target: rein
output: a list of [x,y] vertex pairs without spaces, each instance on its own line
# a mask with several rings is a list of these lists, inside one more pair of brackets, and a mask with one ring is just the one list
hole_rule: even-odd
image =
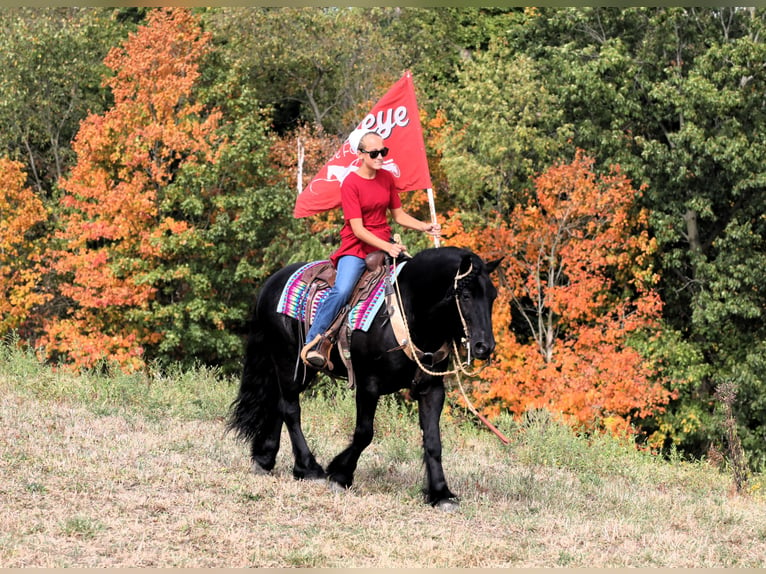
[[469,377],[477,375],[481,369],[468,372],[471,364],[470,343],[469,329],[459,299],[458,282],[468,276],[473,270],[472,264],[465,273],[456,272],[453,284],[454,298],[464,331],[463,341],[466,348],[467,358],[464,364],[459,359],[459,353],[456,341],[452,339],[454,369],[441,372],[432,371],[423,364],[420,358],[423,352],[414,345],[405,313],[401,303],[402,299],[398,282],[395,275],[394,283],[396,291],[396,304],[400,309],[400,313],[406,334],[406,344],[410,352],[408,354],[416,363],[421,370],[431,376],[455,375],[462,395],[470,411],[478,418],[505,444],[509,444],[510,440],[476,409],[468,397],[463,387],[460,372]]
[[[461,372],[467,376],[476,376],[481,370],[470,372],[467,370],[471,363],[470,350],[470,342],[468,326],[461,307],[457,288],[458,282],[469,275],[473,269],[472,263],[467,272],[460,274],[459,270],[454,279],[454,297],[465,335],[463,339],[467,352],[467,359],[465,363],[457,361],[457,366],[451,370],[440,372],[432,371],[423,364],[420,358],[424,353],[414,345],[406,316],[402,307],[402,298],[399,287],[398,281],[394,278],[394,284],[396,291],[396,304],[401,309],[400,313],[406,334],[406,340],[405,344],[408,348],[410,352],[407,354],[415,361],[419,368],[427,374],[433,376],[442,376],[454,374]],[[453,338],[452,345],[456,357],[459,357],[457,345]]]

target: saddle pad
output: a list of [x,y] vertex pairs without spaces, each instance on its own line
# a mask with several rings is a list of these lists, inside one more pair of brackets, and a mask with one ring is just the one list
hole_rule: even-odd
[[305,320],[306,299],[309,293],[309,284],[303,281],[303,273],[312,267],[326,263],[326,261],[316,261],[304,265],[294,272],[285,284],[277,306],[277,312],[281,313],[300,320]]
[[[294,272],[285,284],[277,308],[278,312],[299,320],[304,321],[307,313],[307,300],[310,285],[303,281],[303,274],[313,266],[326,263],[325,260],[306,264]],[[349,311],[348,318],[349,327],[354,330],[367,331],[385,299],[385,282],[382,278],[366,299],[359,302]],[[309,312],[312,321],[319,305],[329,293],[329,287],[318,293]],[[406,262],[395,266],[396,277]],[[395,276],[390,274],[393,280]]]

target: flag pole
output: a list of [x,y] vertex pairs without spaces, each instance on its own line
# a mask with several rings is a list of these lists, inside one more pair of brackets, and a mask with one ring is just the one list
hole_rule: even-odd
[[[427,194],[430,212],[431,218],[431,222],[435,224],[438,223],[436,213],[435,205],[434,196],[432,188],[427,188]],[[437,235],[433,237],[435,247],[440,247],[440,239]]]

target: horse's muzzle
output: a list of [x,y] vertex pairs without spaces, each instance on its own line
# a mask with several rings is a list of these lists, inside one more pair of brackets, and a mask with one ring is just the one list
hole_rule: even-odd
[[495,346],[494,342],[477,341],[473,345],[472,351],[475,358],[480,360],[484,360],[488,359],[494,350]]

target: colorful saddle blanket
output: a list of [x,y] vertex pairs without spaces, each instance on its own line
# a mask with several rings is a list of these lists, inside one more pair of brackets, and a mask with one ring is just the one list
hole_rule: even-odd
[[[311,309],[307,309],[311,285],[303,279],[306,272],[319,265],[325,265],[327,261],[319,261],[309,263],[299,268],[288,280],[282,292],[277,308],[278,312],[299,320],[305,321],[308,312],[312,322],[320,303],[325,299],[329,291],[329,286],[318,292],[311,305]],[[385,299],[385,275],[383,275],[378,283],[371,291],[368,297],[360,301],[348,312],[348,325],[353,330],[367,331]],[[388,271],[388,274],[393,281],[403,267],[404,263],[395,266],[395,272]]]

